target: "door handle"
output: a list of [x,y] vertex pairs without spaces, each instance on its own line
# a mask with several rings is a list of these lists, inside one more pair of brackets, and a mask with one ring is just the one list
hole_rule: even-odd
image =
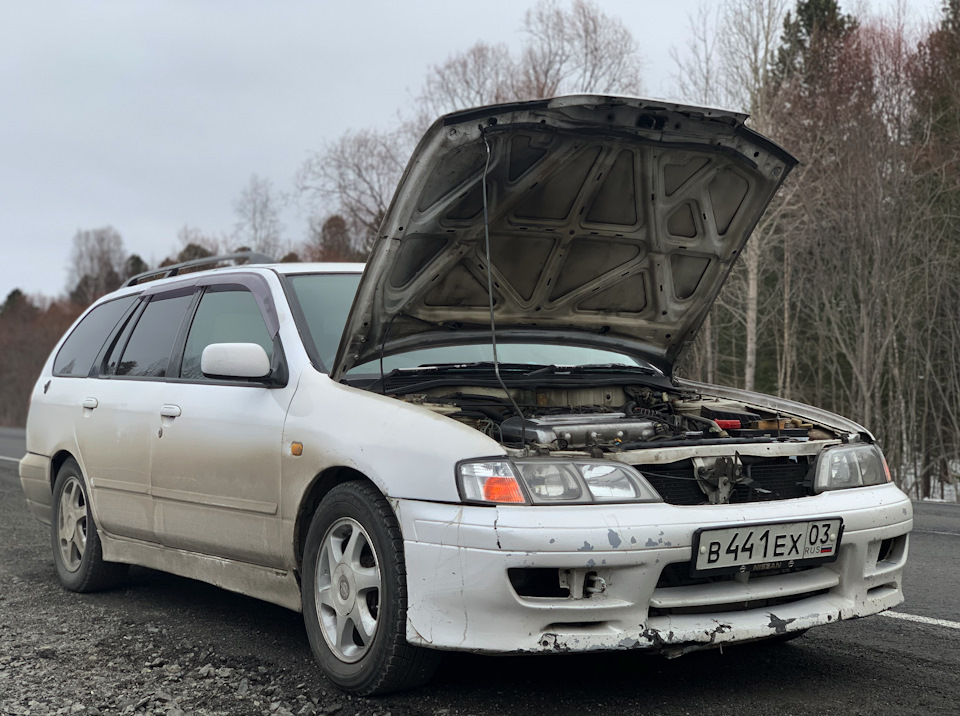
[[162,406],[160,411],[161,417],[175,418],[181,416],[181,408],[176,405],[168,404]]
[[92,410],[98,407],[98,399],[91,397],[86,397],[82,402],[82,406],[84,409],[88,409]]

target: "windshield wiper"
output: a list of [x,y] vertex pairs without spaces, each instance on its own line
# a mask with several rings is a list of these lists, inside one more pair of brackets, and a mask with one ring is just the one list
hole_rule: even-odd
[[[510,379],[512,385],[533,385],[542,380],[552,378],[565,382],[577,380],[577,376],[592,375],[606,384],[612,381],[624,380],[624,376],[649,376],[654,379],[663,377],[657,370],[649,366],[618,364],[592,364],[572,366],[544,365],[521,363],[500,363],[499,367],[502,374]],[[493,361],[476,361],[472,362],[440,363],[393,369],[368,385],[367,389],[381,389],[389,385],[406,390],[418,389],[438,381],[446,385],[453,381],[475,381],[479,384],[486,384],[491,378],[494,368]]]
[[649,366],[632,365],[613,363],[605,364],[589,364],[573,366],[561,366],[551,365],[538,367],[526,373],[524,377],[535,377],[543,375],[570,374],[608,373],[625,373],[649,375],[658,375],[657,371]]
[[[474,362],[467,362],[424,364],[420,366],[397,368],[391,370],[372,382],[367,387],[371,389],[379,389],[395,379],[413,378],[426,379],[443,376],[456,375],[468,376],[478,372],[482,373],[493,370],[494,364],[490,361],[476,361]],[[531,368],[531,364],[501,363],[500,370],[512,373],[524,373]]]
[[[392,372],[412,374],[419,372],[449,372],[493,369],[495,364],[491,361],[474,361],[470,362],[460,362],[425,364],[414,367],[397,369]],[[535,364],[519,363],[508,363],[500,362],[499,366],[501,370],[517,371],[527,373],[532,367],[538,369],[544,368],[548,369],[552,366],[540,366]]]

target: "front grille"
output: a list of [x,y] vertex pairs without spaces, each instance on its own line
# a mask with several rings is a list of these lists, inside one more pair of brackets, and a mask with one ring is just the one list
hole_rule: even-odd
[[737,576],[730,574],[711,576],[691,576],[691,561],[666,565],[662,571],[650,602],[649,615],[655,617],[688,614],[702,614],[747,611],[796,602],[826,594],[840,583],[839,574],[821,565],[808,565],[772,570],[759,571]]
[[[771,458],[740,456],[744,472],[754,483],[736,485],[730,496],[730,503],[743,503],[793,499],[813,495],[807,478],[810,466],[806,458],[777,457]],[[683,505],[709,504],[709,500],[696,479],[695,467],[692,460],[684,460],[662,465],[640,465],[636,466],[668,504]]]
[[[734,574],[729,573],[715,576],[692,576],[692,561],[667,564],[661,572],[657,585],[658,589],[662,588],[696,586],[713,583],[724,582],[732,582],[736,581]],[[779,569],[759,571],[750,573],[752,580],[773,576],[796,573],[818,568],[821,565],[803,565]]]
[[695,476],[695,468],[691,460],[685,460],[677,462],[661,465],[648,466],[640,465],[636,466],[652,486],[663,498],[666,503],[679,505],[696,505],[708,502],[706,495],[701,489]]
[[812,495],[812,483],[806,479],[811,466],[805,458],[780,457],[776,458],[763,458],[751,463],[747,457],[742,458],[745,471],[759,487],[769,490],[769,494],[757,492],[754,488],[748,485],[738,485],[731,496],[731,503],[792,499]]

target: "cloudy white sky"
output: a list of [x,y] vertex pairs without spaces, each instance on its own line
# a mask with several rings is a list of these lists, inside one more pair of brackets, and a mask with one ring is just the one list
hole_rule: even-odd
[[[232,204],[253,173],[271,180],[276,190],[291,191],[294,174],[309,152],[350,129],[372,126],[386,127],[418,91],[427,68],[480,41],[520,46],[522,17],[534,0],[487,0],[471,3],[448,0],[363,0],[328,2],[205,0],[51,2],[0,0],[0,302],[15,286],[31,294],[55,295],[64,291],[71,240],[77,230],[111,225],[121,232],[128,251],[138,253],[152,265],[178,248],[177,231],[186,224],[212,234],[230,233],[236,221]],[[687,19],[702,0],[599,0],[603,11],[621,18],[642,44],[645,95],[660,98],[676,97],[671,46],[682,52]],[[305,239],[305,221],[292,207],[283,213],[289,239]],[[904,0],[914,18],[934,18],[940,0]],[[887,7],[895,0],[870,0],[868,7]]]

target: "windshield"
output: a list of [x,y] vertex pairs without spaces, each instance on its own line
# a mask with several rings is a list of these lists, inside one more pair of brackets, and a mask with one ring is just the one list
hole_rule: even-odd
[[[304,340],[313,343],[307,346],[321,361],[328,371],[336,355],[344,328],[360,279],[360,274],[348,273],[290,275],[289,280],[303,313],[309,335],[304,335]],[[616,365],[649,367],[647,363],[613,351],[581,346],[525,343],[498,343],[497,357],[501,363],[551,366]],[[491,343],[483,343],[421,349],[384,357],[383,372],[399,369],[410,369],[422,366],[490,362],[494,359]],[[354,367],[346,375],[378,375],[381,369],[379,361],[371,361]]]
[[312,274],[290,275],[289,279],[304,316],[309,334],[303,336],[305,342],[313,342],[307,348],[313,348],[312,354],[319,357],[325,369],[329,370],[336,355],[346,320],[357,290],[361,275],[357,273],[332,273],[328,274]]

